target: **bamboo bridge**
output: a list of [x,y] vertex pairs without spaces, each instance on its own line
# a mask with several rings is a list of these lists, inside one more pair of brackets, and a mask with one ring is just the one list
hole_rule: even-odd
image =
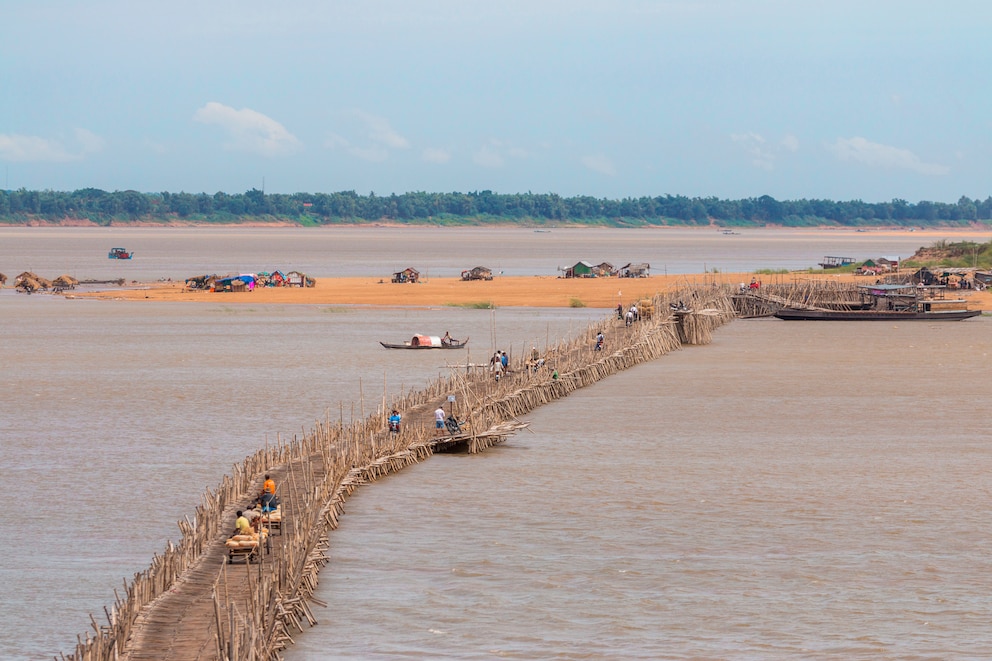
[[[323,420],[301,436],[261,449],[237,464],[216,489],[205,492],[192,517],[179,522],[182,538],[154,556],[150,566],[126,582],[102,624],[91,616],[92,631],[79,637],[74,653],[56,658],[84,661],[166,659],[275,660],[304,628],[318,623],[312,605],[324,606],[314,595],[320,569],[327,563],[328,533],[336,528],[347,498],[355,489],[461,443],[469,452],[481,452],[525,425],[519,416],[618,372],[674,351],[685,345],[709,344],[714,329],[736,317],[733,287],[696,286],[655,296],[648,315],[629,327],[615,318],[590,325],[580,336],[549,348],[542,356],[545,364],[536,370],[522,362],[512,361],[509,372],[497,382],[487,370],[452,370],[449,376],[435,379],[420,390],[397,397],[370,416],[347,425]],[[267,472],[277,480],[283,513],[281,534],[269,536],[269,551],[260,553],[257,563],[229,564],[224,542],[232,528],[236,510],[254,499]],[[456,396],[465,432],[453,435],[434,430],[432,411],[452,395]],[[404,413],[403,430],[389,433],[387,415],[394,408]],[[607,335],[603,351],[593,350],[597,332]]]

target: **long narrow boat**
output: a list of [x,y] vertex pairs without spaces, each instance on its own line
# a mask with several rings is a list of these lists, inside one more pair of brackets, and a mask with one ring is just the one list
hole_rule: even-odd
[[383,347],[389,349],[460,349],[465,348],[470,338],[463,340],[448,339],[446,340],[438,336],[415,335],[411,340],[400,344],[380,342]]
[[785,320],[822,321],[958,321],[981,315],[981,310],[969,310],[964,299],[945,299],[945,287],[925,286],[921,284],[904,283],[900,284],[886,284],[864,285],[858,287],[860,303],[845,300],[851,307],[847,309],[818,307],[805,308],[785,307],[774,313],[775,317]]
[[848,311],[834,310],[816,310],[789,308],[784,308],[774,313],[775,317],[784,320],[801,320],[808,321],[812,320],[829,321],[958,321],[981,315],[981,310],[968,310],[964,309],[927,311],[897,310],[852,310]]

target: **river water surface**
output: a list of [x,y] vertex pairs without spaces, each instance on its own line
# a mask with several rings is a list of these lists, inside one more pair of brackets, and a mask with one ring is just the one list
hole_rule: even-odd
[[[331,542],[331,562],[321,575],[319,626],[299,636],[287,659],[366,658],[992,658],[992,546],[987,511],[992,460],[984,394],[992,350],[992,321],[982,317],[953,324],[801,324],[770,320],[738,321],[716,332],[711,346],[688,348],[613,377],[526,416],[532,429],[479,456],[437,456],[354,494]],[[376,343],[423,331],[470,335],[477,360],[496,342],[511,352],[566,335],[605,314],[597,310],[485,310],[229,305],[221,297],[197,304],[72,300],[0,290],[0,424],[7,490],[18,498],[6,522],[0,576],[7,598],[0,657],[43,659],[69,649],[129,577],[179,535],[175,525],[234,464],[262,444],[309,429],[314,420],[371,414],[384,394],[420,386],[445,368],[446,355],[384,351]],[[734,236],[685,231],[369,230],[52,230],[0,229],[0,269],[10,275],[29,269],[47,277],[159,279],[230,270],[299,269],[317,276],[382,274],[426,263],[440,276],[482,263],[511,274],[542,274],[576,261],[650,261],[655,269],[722,270],[808,266],[827,255],[906,256],[928,240],[903,235],[775,232]],[[132,263],[108,263],[105,252],[118,244],[138,252]],[[500,264],[491,262],[493,240],[507,248]]]

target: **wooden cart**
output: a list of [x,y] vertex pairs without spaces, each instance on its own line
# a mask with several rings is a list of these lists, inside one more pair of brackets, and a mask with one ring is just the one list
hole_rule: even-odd
[[274,511],[270,512],[263,512],[260,517],[260,520],[263,525],[268,528],[270,534],[282,534],[282,516],[281,505],[278,505]]
[[237,560],[242,560],[246,563],[249,564],[260,559],[260,544],[249,547],[228,548],[228,563],[232,564]]
[[[240,545],[236,547],[227,546],[228,554],[228,563],[232,564],[237,560],[242,560],[248,564],[257,561],[261,559],[261,554],[263,547],[266,554],[269,554],[271,550],[271,543],[267,534],[260,536],[256,543],[252,545]],[[233,541],[232,537],[229,541]]]

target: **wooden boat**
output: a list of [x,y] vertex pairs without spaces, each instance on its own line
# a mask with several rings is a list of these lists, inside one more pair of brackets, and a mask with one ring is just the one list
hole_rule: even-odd
[[850,309],[808,308],[783,308],[774,313],[775,317],[785,320],[858,321],[958,321],[981,315],[981,310],[969,310],[964,299],[943,299],[944,288],[907,285],[880,285],[859,286],[863,303]]
[[465,348],[470,338],[463,340],[450,339],[446,341],[438,336],[415,335],[412,339],[401,344],[394,344],[379,341],[384,348],[391,349],[459,349]]
[[129,260],[133,258],[134,254],[133,252],[129,252],[124,248],[112,248],[108,254],[108,259],[118,259]]
[[816,310],[789,308],[784,308],[774,313],[775,317],[785,320],[791,320],[852,321],[959,321],[980,315],[982,311],[962,309],[922,311],[906,310],[851,310],[847,311],[837,310]]
[[854,264],[854,258],[848,257],[825,256],[823,261],[818,264],[824,269],[829,269],[838,268]]

